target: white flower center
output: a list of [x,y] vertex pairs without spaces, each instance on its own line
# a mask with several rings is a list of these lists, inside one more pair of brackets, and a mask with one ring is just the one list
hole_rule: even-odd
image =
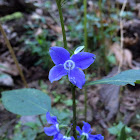
[[71,140],[71,137],[69,137],[63,136],[64,139]]
[[67,60],[66,62],[65,60],[64,67],[66,70],[71,70],[75,68],[75,62],[74,62],[71,60]]
[[86,136],[87,140],[89,138],[88,134],[84,132],[81,134],[84,136]]
[[59,124],[56,124],[56,128],[58,132],[59,130]]

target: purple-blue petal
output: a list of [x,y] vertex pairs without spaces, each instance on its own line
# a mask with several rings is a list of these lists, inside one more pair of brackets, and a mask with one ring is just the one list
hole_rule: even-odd
[[71,61],[72,60],[75,62],[76,66],[82,69],[86,69],[93,63],[95,59],[95,55],[91,53],[85,52],[80,52],[76,54],[75,54],[71,57]]
[[82,89],[82,87],[85,83],[85,75],[83,71],[76,67],[77,68],[73,68],[75,69],[69,71],[68,74],[69,80],[72,84],[77,86],[78,88]]
[[76,139],[72,136],[71,135],[71,140],[75,140]]
[[61,133],[57,133],[54,137],[53,140],[63,140],[63,135]]
[[57,117],[55,116],[51,116],[49,112],[47,112],[46,115],[47,122],[50,124],[57,124],[58,122],[57,121]]
[[79,126],[76,126],[76,130],[78,131],[81,136],[82,132],[82,131]]
[[90,134],[87,135],[89,136],[88,140],[94,140],[95,136],[94,138],[94,135]]
[[91,138],[94,138],[90,140],[104,140],[104,137],[100,134],[96,134],[98,135],[92,135],[93,137]]
[[51,136],[53,136],[57,134],[58,132],[58,131],[55,125],[53,125],[49,127],[45,127],[44,129],[44,133],[45,131],[46,135]]
[[62,47],[51,47],[49,51],[51,57],[53,61],[56,65],[59,64],[64,64],[65,61],[69,59],[70,59],[70,54],[67,50]]
[[86,133],[89,133],[91,130],[91,125],[88,123],[83,121],[84,125],[82,128],[82,131]]
[[49,73],[49,79],[51,82],[52,83],[54,81],[60,80],[62,77],[63,76],[67,75],[67,71],[65,70],[63,65],[59,64],[61,65],[57,65],[52,68]]

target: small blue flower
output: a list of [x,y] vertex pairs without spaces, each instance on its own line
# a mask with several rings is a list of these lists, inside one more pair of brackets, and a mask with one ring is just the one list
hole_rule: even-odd
[[45,130],[46,135],[51,136],[55,136],[56,135],[57,136],[60,131],[59,128],[59,124],[58,124],[56,116],[50,116],[50,114],[51,113],[47,112],[46,117],[48,123],[53,125],[49,126],[51,127],[44,127],[44,132]]
[[62,140],[75,140],[73,136],[69,137],[65,136],[64,135]]
[[84,122],[83,121],[84,125],[82,128],[82,131],[78,125],[76,128],[76,130],[79,132],[80,136],[80,137],[85,136],[87,140],[104,140],[104,137],[101,135],[100,134],[96,135],[92,135],[91,132],[92,131],[91,127],[89,123]]
[[53,140],[75,140],[73,136],[70,137],[64,136],[60,133],[56,134],[58,135],[55,135]]
[[85,83],[85,75],[83,71],[82,70],[86,69],[93,63],[95,59],[95,55],[91,53],[85,52],[80,52],[76,54],[75,54],[70,57],[70,53],[65,49],[61,47],[51,47],[49,52],[52,59],[55,64],[55,66],[50,70],[49,75],[49,79],[51,82],[52,83],[54,81],[60,80],[63,76],[68,75],[69,81],[73,84],[77,86],[78,88],[82,89],[82,87]]
[[96,134],[98,135],[93,135],[93,140],[104,140],[104,137],[100,134]]
[[54,136],[53,140],[62,140],[63,139],[63,135],[61,133],[58,133]]

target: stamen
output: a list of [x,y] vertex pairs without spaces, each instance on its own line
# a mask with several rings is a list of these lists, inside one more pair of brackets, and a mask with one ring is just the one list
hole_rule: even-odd
[[89,138],[88,134],[84,132],[81,134],[84,136],[86,136],[87,140]]
[[59,130],[59,124],[56,124],[56,128],[58,132]]
[[71,137],[69,137],[63,136],[64,139],[71,140]]
[[67,60],[64,64],[64,68],[67,70],[71,70],[75,68],[75,62],[74,62],[71,60]]

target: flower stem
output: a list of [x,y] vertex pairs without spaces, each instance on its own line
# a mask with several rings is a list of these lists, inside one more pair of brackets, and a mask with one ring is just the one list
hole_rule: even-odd
[[76,119],[76,103],[75,90],[75,86],[71,84],[71,88],[73,101],[73,135],[75,139],[76,140],[77,140],[76,126],[76,122],[77,124]]
[[[88,44],[87,37],[87,0],[84,0],[84,41],[85,51],[87,51]],[[87,89],[85,86],[84,93],[84,107],[85,105],[84,109],[85,121],[87,120]],[[85,70],[85,76],[87,74],[87,70]]]
[[[85,122],[87,121],[87,87],[85,87],[84,92],[84,110]],[[86,72],[87,72],[87,71],[86,70]]]
[[87,0],[84,0],[84,41],[85,51],[87,51],[88,42],[87,39]]
[[102,51],[103,56],[105,71],[105,73],[108,73],[108,61],[106,55],[107,57],[106,53],[107,51],[105,44],[105,39],[106,37],[104,31],[103,15],[103,3],[102,5],[103,1],[104,0],[99,0],[98,3],[100,14],[100,26],[101,24],[100,32],[99,32],[101,37],[100,41],[101,43],[100,48],[102,45],[103,51],[102,49],[103,53]]
[[57,0],[56,1],[59,13],[61,25],[63,37],[64,48],[67,49],[67,47],[66,34],[64,24],[63,16],[62,11],[61,2],[60,2]]

